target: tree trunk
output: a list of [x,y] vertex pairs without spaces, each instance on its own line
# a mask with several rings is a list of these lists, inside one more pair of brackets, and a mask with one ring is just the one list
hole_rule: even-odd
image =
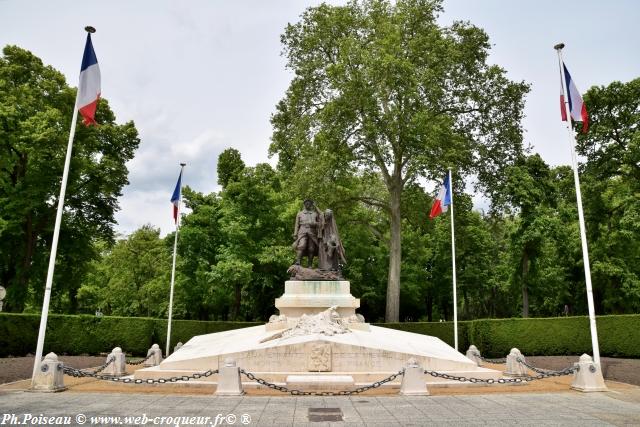
[[528,253],[525,251],[523,255],[521,268],[522,266],[522,305],[523,303],[522,312],[522,318],[529,318],[529,299],[527,281],[528,277],[529,265],[529,260]]
[[390,213],[391,219],[389,265],[385,320],[387,322],[399,322],[400,289],[401,257],[401,208],[400,204],[401,198],[401,185],[399,179],[389,187],[390,195]]
[[425,303],[426,303],[426,307],[427,319],[428,323],[433,321],[433,297],[431,293],[432,292],[428,292]]

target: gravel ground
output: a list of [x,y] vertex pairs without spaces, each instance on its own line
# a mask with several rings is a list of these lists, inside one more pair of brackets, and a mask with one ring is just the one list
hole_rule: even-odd
[[[636,385],[640,385],[640,359],[624,359],[603,357],[600,361],[605,379]],[[26,379],[31,377],[34,361],[33,357],[0,358],[0,384]],[[578,356],[531,356],[526,358],[530,364],[541,368],[558,370],[569,366],[578,360]],[[77,368],[87,368],[99,366],[105,362],[106,357],[100,356],[60,356],[61,361],[70,366]]]

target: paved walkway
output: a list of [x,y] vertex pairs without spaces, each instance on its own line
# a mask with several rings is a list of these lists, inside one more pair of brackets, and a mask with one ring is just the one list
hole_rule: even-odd
[[[481,425],[498,426],[514,425],[523,426],[640,426],[640,394],[626,394],[613,392],[583,394],[574,392],[538,394],[502,394],[412,397],[391,396],[319,397],[266,397],[256,396],[234,397],[103,393],[79,393],[67,392],[51,394],[20,392],[2,392],[0,396],[0,425],[64,424],[75,425],[183,425],[319,426],[477,426]],[[342,418],[340,422],[311,422],[310,420],[335,420]],[[48,417],[69,417],[56,419]]]

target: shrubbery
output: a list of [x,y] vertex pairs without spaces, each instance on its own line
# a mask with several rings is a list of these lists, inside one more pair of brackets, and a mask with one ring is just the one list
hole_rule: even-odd
[[[503,319],[487,319],[459,322],[459,350],[464,352],[470,344],[475,344],[485,357],[504,357],[512,347],[517,347],[526,355],[557,355],[591,353],[591,342],[588,317],[560,317],[555,318]],[[53,314],[49,316],[44,353],[52,351],[61,354],[97,354],[107,352],[119,345],[126,353],[139,356],[145,355],[147,350],[153,343],[158,343],[164,351],[167,323],[165,319],[113,317],[98,317],[86,315],[59,315]],[[640,315],[598,316],[597,322],[601,355],[606,356],[640,358]],[[10,355],[19,356],[35,352],[40,315],[0,313],[0,358]],[[172,347],[179,341],[185,343],[193,336],[259,325],[261,322],[230,322],[177,320],[172,323]],[[453,346],[453,322],[415,322],[378,324],[385,327],[438,337]]]
[[[116,317],[98,317],[87,315],[63,315],[49,314],[44,350],[45,354],[52,351],[58,354],[97,354],[107,352],[117,346],[121,347],[125,353],[139,356],[144,355],[153,343],[157,343],[165,350],[167,321],[163,319]],[[0,313],[0,357],[13,356],[21,356],[35,352],[40,319],[39,315],[27,314]],[[172,348],[178,341],[187,342],[192,336],[257,325],[261,323],[237,322],[209,322],[177,320],[172,322]]]

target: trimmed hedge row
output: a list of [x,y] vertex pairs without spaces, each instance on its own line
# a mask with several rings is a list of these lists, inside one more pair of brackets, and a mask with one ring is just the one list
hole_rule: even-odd
[[[573,355],[585,353],[591,354],[592,350],[589,320],[587,316],[579,317],[488,319],[458,322],[459,336],[459,350],[464,352],[470,344],[475,344],[485,357],[505,357],[512,347],[517,347],[524,355]],[[640,314],[620,315],[597,316],[597,324],[600,352],[602,356],[640,358]],[[397,323],[380,324],[378,325],[437,337],[453,346],[453,322],[417,322],[415,323]]]
[[[555,318],[503,319],[488,319],[459,322],[459,350],[464,352],[470,344],[475,344],[485,357],[504,357],[512,347],[517,347],[526,355],[572,355],[592,352],[588,317],[560,317]],[[158,343],[164,351],[167,325],[166,319],[111,317],[97,317],[89,315],[61,315],[49,314],[45,346],[45,352],[53,351],[59,354],[97,354],[107,352],[118,345],[129,354],[144,355],[152,343]],[[606,356],[640,358],[640,315],[624,315],[598,316],[597,322],[601,355]],[[19,356],[35,352],[40,316],[31,314],[0,313],[0,357]],[[172,322],[172,343],[186,342],[193,336],[259,325],[263,322],[228,322],[177,320]],[[383,323],[375,325],[438,337],[453,346],[453,322],[412,322],[408,323]]]
[[[97,354],[107,352],[117,346],[121,347],[127,354],[144,355],[153,343],[158,343],[164,352],[166,344],[167,321],[162,319],[118,317],[83,315],[66,315],[50,314],[48,318],[44,353],[52,351],[58,354]],[[40,319],[40,315],[28,314],[0,313],[0,357],[25,355],[29,353],[35,353]],[[237,322],[217,322],[178,320],[172,322],[172,343],[187,342],[192,336],[258,325],[263,323]]]

